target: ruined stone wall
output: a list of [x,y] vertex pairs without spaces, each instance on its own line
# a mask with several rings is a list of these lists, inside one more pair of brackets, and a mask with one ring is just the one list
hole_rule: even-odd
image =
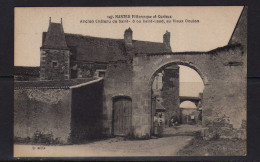
[[203,97],[202,111],[203,125],[209,128],[206,132],[206,136],[219,136],[222,138],[239,138],[246,139],[246,86],[246,54],[244,51],[243,47],[238,47],[233,49],[217,52],[215,56],[210,59],[214,60],[220,66],[216,67],[216,65],[211,66],[211,70],[215,73],[211,73],[210,78],[211,79],[210,84],[206,85]]
[[245,138],[246,108],[246,54],[244,51],[243,46],[239,45],[232,45],[230,46],[224,47],[205,53],[179,53],[150,55],[138,55],[134,58],[133,63],[134,78],[133,79],[133,104],[138,113],[137,113],[136,117],[133,112],[133,122],[136,134],[143,136],[150,133],[151,113],[151,80],[153,80],[154,74],[162,67],[172,64],[178,64],[185,65],[192,68],[200,74],[205,85],[205,88],[203,94],[202,110],[203,116],[202,118],[204,127],[219,128],[215,134],[218,133],[220,137],[227,138],[232,137]]
[[[113,134],[112,133],[112,119],[113,101],[113,97],[120,96],[127,96],[131,98],[132,98],[132,91],[133,93],[132,86],[132,81],[133,75],[132,66],[131,62],[123,61],[118,61],[116,62],[111,62],[108,66],[105,76],[104,81],[104,90],[103,101],[104,105],[103,112],[103,130],[104,134],[109,135]],[[133,116],[136,114],[132,114]]]
[[103,93],[103,80],[101,80],[96,82],[88,84],[73,88],[71,88],[72,97],[71,112],[72,113],[71,118],[71,141],[72,143],[76,143],[92,139],[102,138],[102,121],[103,99],[102,97]]
[[45,49],[41,49],[40,68],[40,79],[43,80],[65,80],[70,79],[70,54],[69,50],[63,50]]
[[44,140],[54,140],[60,143],[68,143],[69,139],[70,131],[70,120],[71,116],[70,101],[70,91],[65,89],[15,89],[14,92],[14,139],[27,139],[32,141],[35,140],[35,134],[45,135],[46,138],[53,138]]

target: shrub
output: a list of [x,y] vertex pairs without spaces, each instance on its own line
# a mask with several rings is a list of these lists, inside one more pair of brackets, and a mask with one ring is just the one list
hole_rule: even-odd
[[61,143],[59,138],[55,138],[54,140],[53,135],[52,133],[45,133],[38,131],[37,130],[34,134],[33,139],[32,137],[32,142],[36,144],[59,144]]

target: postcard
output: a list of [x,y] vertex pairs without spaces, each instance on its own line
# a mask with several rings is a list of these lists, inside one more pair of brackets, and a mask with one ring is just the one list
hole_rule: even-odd
[[14,110],[14,157],[101,157],[182,156],[246,156],[247,152],[246,144],[247,138],[247,109],[246,105],[247,77],[247,6],[200,6],[186,7],[15,7],[15,23]]

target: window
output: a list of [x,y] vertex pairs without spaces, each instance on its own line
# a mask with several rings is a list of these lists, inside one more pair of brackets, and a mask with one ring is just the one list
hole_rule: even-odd
[[52,61],[52,66],[53,68],[58,66],[58,65],[57,61]]
[[100,71],[99,73],[99,77],[105,77],[105,72],[104,71]]
[[101,70],[96,70],[94,74],[95,77],[98,78],[104,78],[105,76],[106,70],[100,69]]

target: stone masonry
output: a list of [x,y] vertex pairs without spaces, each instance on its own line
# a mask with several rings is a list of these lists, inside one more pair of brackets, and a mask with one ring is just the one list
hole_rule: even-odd
[[179,107],[180,103],[179,96],[179,67],[177,66],[173,66],[169,67],[166,67],[164,70],[164,74],[162,79],[163,81],[163,85],[161,95],[163,102],[161,103],[166,109],[165,116],[166,124],[169,123],[169,122],[172,117],[179,123],[180,123],[180,111]]

